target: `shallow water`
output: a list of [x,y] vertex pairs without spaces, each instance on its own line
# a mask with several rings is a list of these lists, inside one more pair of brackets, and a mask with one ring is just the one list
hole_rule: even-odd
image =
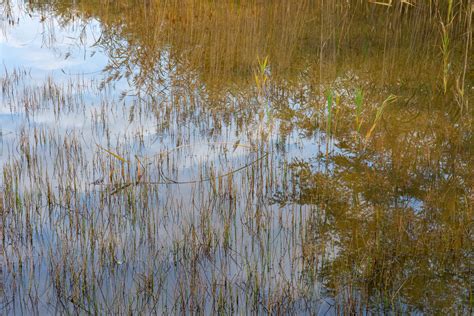
[[442,2],[407,4],[396,2],[390,7],[364,2],[233,2],[226,4],[189,0],[183,3],[151,1],[82,2],[54,1],[50,3],[7,1],[0,5],[2,14],[0,39],[2,96],[0,106],[0,209],[2,216],[0,314],[244,313],[359,314],[386,313],[471,314],[474,307],[473,115],[472,12],[469,1],[456,1],[451,12]]

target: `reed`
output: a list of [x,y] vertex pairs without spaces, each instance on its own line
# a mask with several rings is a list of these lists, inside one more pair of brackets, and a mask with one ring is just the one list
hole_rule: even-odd
[[394,102],[397,98],[396,96],[392,95],[391,95],[385,99],[382,104],[377,110],[376,113],[375,118],[372,125],[366,135],[366,140],[370,139],[371,136],[378,124],[382,118],[384,112],[388,106],[390,104]]
[[[469,58],[470,14],[466,1],[393,1],[383,4],[366,1],[242,1],[238,2],[178,1],[58,1],[48,3],[32,1],[24,5],[11,4],[7,21],[21,21],[5,27],[7,44],[13,31],[31,23],[45,30],[37,35],[39,41],[69,62],[78,62],[94,50],[107,63],[103,71],[80,74],[65,70],[23,69],[5,65],[0,77],[0,173],[0,314],[325,314],[472,314],[473,219],[471,138],[472,114],[466,106],[472,96]],[[34,46],[15,47],[24,52]],[[74,42],[70,47],[55,40]]]
[[363,104],[364,100],[363,93],[361,89],[357,89],[356,91],[355,100],[355,104],[356,108],[355,109],[356,114],[355,127],[358,133],[359,131],[360,133],[360,128],[363,122],[363,118],[361,117],[363,108]]
[[327,109],[326,107],[327,114],[326,133],[326,134],[328,138],[331,137],[331,129],[333,110],[333,92],[329,90],[326,93],[326,101]]

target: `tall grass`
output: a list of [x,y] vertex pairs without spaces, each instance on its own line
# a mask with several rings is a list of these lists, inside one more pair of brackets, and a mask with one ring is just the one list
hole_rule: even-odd
[[[65,28],[99,20],[104,32],[94,41],[109,58],[104,81],[98,74],[55,77],[60,72],[33,79],[27,71],[7,70],[0,76],[2,111],[17,119],[14,133],[4,131],[0,201],[0,262],[5,266],[0,282],[6,285],[0,299],[1,313],[43,314],[53,311],[65,314],[287,314],[310,313],[358,314],[381,313],[472,314],[472,191],[468,184],[472,176],[469,120],[451,118],[448,108],[456,77],[466,103],[469,95],[469,46],[464,41],[468,36],[467,1],[392,1],[386,5],[364,1],[285,1],[269,2],[141,1],[29,2],[29,14],[59,19]],[[52,41],[64,29],[43,35]],[[121,93],[115,88],[128,84],[127,91]]]
[[366,135],[366,140],[368,140],[372,135],[372,134],[382,118],[383,114],[387,107],[397,99],[397,97],[393,95],[391,95],[385,99],[380,107],[377,109],[375,117],[371,127],[370,128]]
[[360,130],[360,128],[363,122],[362,113],[363,107],[363,103],[364,99],[362,89],[357,89],[356,92],[355,99],[355,103],[356,109],[355,107],[356,114],[355,127],[358,133]]

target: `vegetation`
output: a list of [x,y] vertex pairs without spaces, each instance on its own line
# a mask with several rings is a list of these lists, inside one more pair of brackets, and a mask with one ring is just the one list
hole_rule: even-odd
[[[0,134],[0,238],[0,314],[246,314],[250,313],[301,314],[472,314],[474,310],[474,194],[473,123],[472,0],[397,1],[213,1],[55,0],[2,3],[5,58],[14,53],[19,59],[49,51],[63,59],[65,66],[51,70],[34,60],[16,67],[7,63],[1,73]],[[97,62],[96,55],[102,62],[93,73],[76,72],[74,66]],[[41,31],[27,42],[18,40],[32,24]]]

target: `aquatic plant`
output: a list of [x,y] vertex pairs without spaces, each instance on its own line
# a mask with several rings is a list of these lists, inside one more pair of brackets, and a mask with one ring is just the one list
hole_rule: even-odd
[[361,116],[363,108],[363,103],[364,99],[362,90],[361,89],[357,89],[356,91],[355,100],[354,98],[356,109],[355,107],[356,116],[355,127],[358,133],[359,131],[360,133],[360,128],[363,122],[363,118]]
[[[6,62],[0,77],[0,137],[3,141],[0,187],[0,314],[302,314],[306,313],[361,314],[472,314],[473,235],[472,230],[472,113],[465,110],[472,96],[469,34],[472,9],[469,1],[453,0],[451,9],[442,1],[391,1],[389,6],[360,1],[213,2],[197,0],[173,1],[68,1],[13,3],[4,26],[6,52],[20,62],[37,50],[41,59],[53,52],[52,71],[43,60],[28,60],[32,70]],[[446,24],[448,61],[447,84],[443,83],[445,61],[440,62],[440,20]],[[32,24],[42,31],[22,46],[12,40]],[[82,75],[82,66],[101,66]]]
[[391,95],[385,99],[380,107],[377,109],[374,121],[373,121],[372,125],[366,135],[366,140],[368,140],[372,135],[372,134],[377,126],[377,125],[382,118],[382,116],[388,105],[394,102],[397,98],[396,96],[392,95]]

